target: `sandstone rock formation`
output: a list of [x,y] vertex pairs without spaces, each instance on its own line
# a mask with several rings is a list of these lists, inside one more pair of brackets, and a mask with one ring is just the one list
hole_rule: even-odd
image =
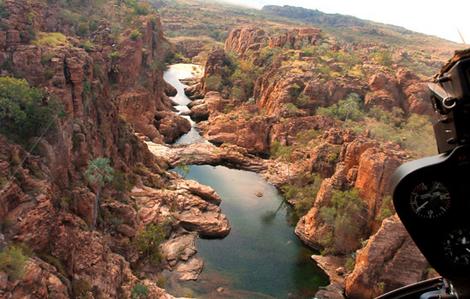
[[[346,190],[353,187],[357,189],[366,208],[361,212],[365,213],[356,219],[357,228],[356,235],[350,235],[342,239],[340,243],[333,245],[334,251],[344,254],[358,249],[360,244],[358,239],[366,237],[368,233],[375,228],[374,224],[382,206],[383,197],[387,194],[391,175],[396,168],[401,164],[406,154],[395,149],[391,146],[384,146],[366,139],[353,139],[347,134],[342,137],[338,136],[338,132],[332,131],[323,137],[330,142],[320,144],[311,154],[313,169],[326,177],[331,173],[332,165],[337,164],[333,176],[324,180],[318,193],[313,207],[299,222],[296,228],[296,234],[305,242],[315,248],[323,247],[324,242],[323,237],[331,233],[332,227],[326,223],[322,215],[322,207],[326,207],[330,204],[333,190]],[[326,155],[335,153],[339,153],[332,164],[323,165],[330,160]],[[338,143],[342,145],[340,150],[331,150]]]
[[411,284],[421,280],[424,278],[427,262],[415,245],[409,236],[406,230],[396,215],[385,220],[377,233],[371,237],[366,246],[357,253],[355,270],[346,278],[346,294],[348,298],[372,298],[405,285]]
[[269,38],[269,46],[272,48],[282,48],[299,49],[306,46],[314,46],[320,38],[321,30],[316,28],[299,28],[297,29],[292,29],[275,36]]
[[238,28],[231,30],[226,40],[225,45],[225,52],[234,52],[242,56],[248,51],[257,51],[261,49],[267,42],[267,35],[264,30],[256,27],[244,27]]

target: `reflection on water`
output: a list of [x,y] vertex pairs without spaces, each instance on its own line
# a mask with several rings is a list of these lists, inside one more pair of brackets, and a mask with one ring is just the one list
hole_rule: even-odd
[[214,188],[223,199],[221,207],[230,220],[232,227],[231,233],[224,240],[198,240],[199,255],[205,260],[205,268],[200,280],[182,285],[169,281],[166,288],[179,296],[189,295],[184,293],[191,289],[198,298],[311,298],[319,287],[328,283],[327,277],[313,262],[310,257],[314,252],[303,246],[293,232],[293,228],[288,225],[289,207],[285,205],[277,190],[256,173],[230,169],[220,166],[191,166],[187,177]]
[[[201,67],[196,65],[190,64],[176,64],[171,66],[164,74],[164,79],[173,86],[177,89],[177,95],[171,98],[174,102],[179,105],[174,107],[178,110],[179,114],[190,111],[187,106],[191,101],[185,94],[184,90],[187,86],[180,82],[180,79],[185,79],[192,78],[196,76],[202,72]],[[189,116],[182,116],[190,121],[191,125],[191,130],[186,134],[176,141],[175,144],[181,144],[204,143],[206,142],[195,128],[195,123],[191,120]]]

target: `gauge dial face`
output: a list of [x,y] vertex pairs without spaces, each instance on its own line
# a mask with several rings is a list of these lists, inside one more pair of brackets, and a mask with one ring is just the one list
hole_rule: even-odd
[[445,215],[448,211],[450,207],[451,203],[451,197],[450,193],[446,187],[442,182],[432,181],[430,182],[423,182],[419,184],[415,187],[411,193],[410,198],[410,202],[411,208],[414,213],[420,217],[428,219],[432,219],[440,217]]
[[449,234],[444,242],[444,252],[447,259],[451,262],[458,265],[470,265],[470,231],[462,229],[458,229],[450,233]]

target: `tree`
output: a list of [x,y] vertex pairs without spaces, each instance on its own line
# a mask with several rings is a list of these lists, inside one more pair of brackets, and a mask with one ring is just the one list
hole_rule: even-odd
[[107,158],[98,158],[91,161],[90,162],[86,171],[85,176],[88,182],[96,187],[97,189],[95,200],[95,205],[93,213],[93,222],[92,224],[94,228],[96,225],[99,212],[99,202],[102,189],[107,184],[112,182],[114,178],[114,169],[110,165],[110,160]]
[[52,99],[48,99],[42,91],[36,88],[30,87],[26,80],[9,77],[0,77],[0,132],[15,140],[20,142],[29,140],[32,137],[39,136],[45,133],[52,128],[57,117],[61,116],[61,107],[59,103]]

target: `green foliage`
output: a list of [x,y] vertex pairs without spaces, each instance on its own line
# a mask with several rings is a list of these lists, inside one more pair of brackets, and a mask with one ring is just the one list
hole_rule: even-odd
[[300,111],[300,109],[293,103],[288,103],[284,105],[286,106],[285,107],[288,112],[292,113],[296,113]]
[[303,90],[303,87],[302,87],[296,83],[295,83],[289,87],[288,92],[290,96],[294,99],[297,99],[300,95]]
[[305,130],[300,132],[296,135],[295,139],[298,144],[302,146],[306,146],[309,142],[317,138],[321,135],[321,132],[317,130],[313,129],[309,129],[311,130]]
[[385,219],[391,216],[395,213],[395,210],[393,204],[392,197],[390,196],[386,196],[382,199],[382,203],[377,216],[377,221],[381,222]]
[[85,40],[80,43],[80,48],[82,48],[87,52],[92,52],[94,49],[95,45],[89,40]]
[[178,165],[176,168],[178,171],[183,177],[187,177],[189,175],[190,171],[190,166],[185,164],[183,165]]
[[150,68],[152,71],[156,71],[163,72],[167,70],[168,68],[167,64],[163,61],[158,60],[154,60],[150,66]]
[[129,7],[130,7],[135,15],[148,15],[152,10],[149,4],[149,3],[137,1],[138,0],[124,0],[124,3]]
[[25,254],[23,249],[18,246],[12,245],[7,247],[0,252],[0,271],[6,272],[12,281],[13,280],[20,279],[24,273],[24,269],[27,259],[28,261],[28,256]]
[[59,32],[39,32],[37,35],[36,39],[32,41],[32,44],[39,46],[47,46],[51,47],[64,46],[70,45],[69,44],[65,35]]
[[291,146],[284,145],[282,144],[278,141],[274,141],[271,145],[270,153],[272,158],[277,159],[281,159],[285,161],[290,161],[292,157],[293,149]]
[[345,263],[345,268],[348,273],[350,273],[354,270],[355,266],[355,256],[353,255],[348,257]]
[[0,124],[1,122],[0,132],[18,141],[25,141],[34,136],[39,136],[44,133],[49,129],[53,128],[57,117],[61,116],[63,111],[61,105],[53,99],[49,99],[47,102],[43,100],[45,95],[38,89],[30,87],[25,80],[8,77],[0,77]]
[[115,171],[113,177],[112,186],[113,184],[114,189],[118,191],[119,192],[126,192],[131,191],[134,185],[134,184],[131,178],[125,173],[121,171]]
[[371,55],[372,60],[376,63],[384,66],[388,67],[392,66],[393,63],[392,54],[390,51],[386,50],[376,50],[378,51],[374,51]]
[[134,299],[141,299],[148,298],[148,294],[149,294],[148,288],[144,285],[139,283],[134,286],[131,292],[131,298]]
[[115,171],[110,165],[110,160],[107,158],[97,158],[91,161],[90,161],[86,171],[85,176],[88,182],[97,186],[102,187],[106,184],[113,181]]
[[152,224],[147,225],[143,231],[139,232],[134,241],[135,246],[142,256],[147,259],[152,264],[156,266],[161,263],[162,258],[159,246],[162,244],[165,239],[168,232],[168,226],[165,224]]
[[357,94],[350,94],[347,99],[339,101],[338,104],[335,104],[329,107],[321,107],[317,109],[317,114],[320,115],[331,117],[341,120],[345,121],[347,120],[358,121],[363,119],[365,115],[362,108],[362,102],[360,98]]
[[293,202],[296,215],[299,218],[305,215],[312,207],[314,203],[322,181],[319,175],[315,174],[307,175],[301,177],[291,179],[290,183],[283,185],[281,188],[282,193],[289,202]]
[[138,30],[137,29],[133,30],[130,34],[130,36],[129,36],[131,40],[135,41],[139,39],[140,37],[141,39],[142,33]]
[[41,54],[41,64],[43,65],[47,65],[50,61],[51,63],[52,58],[55,56],[54,53],[48,52]]
[[253,95],[254,85],[255,82],[260,73],[260,68],[256,66],[251,62],[247,60],[238,60],[233,54],[230,58],[233,69],[233,73],[231,75],[229,80],[233,85],[231,92],[232,97],[245,101],[249,99]]
[[223,86],[222,81],[222,77],[219,75],[214,75],[207,77],[205,81],[205,86],[206,86],[208,90],[219,91],[221,91]]
[[332,197],[330,203],[320,209],[320,213],[322,220],[332,228],[332,237],[329,241],[322,244],[325,248],[325,252],[334,253],[337,248],[341,248],[344,241],[348,239],[354,239],[359,240],[359,236],[361,232],[361,225],[363,224],[365,215],[367,208],[365,203],[361,198],[357,189],[353,189],[345,191],[333,190]]
[[118,51],[114,51],[109,54],[109,58],[114,62],[118,60],[121,56],[121,55]]

